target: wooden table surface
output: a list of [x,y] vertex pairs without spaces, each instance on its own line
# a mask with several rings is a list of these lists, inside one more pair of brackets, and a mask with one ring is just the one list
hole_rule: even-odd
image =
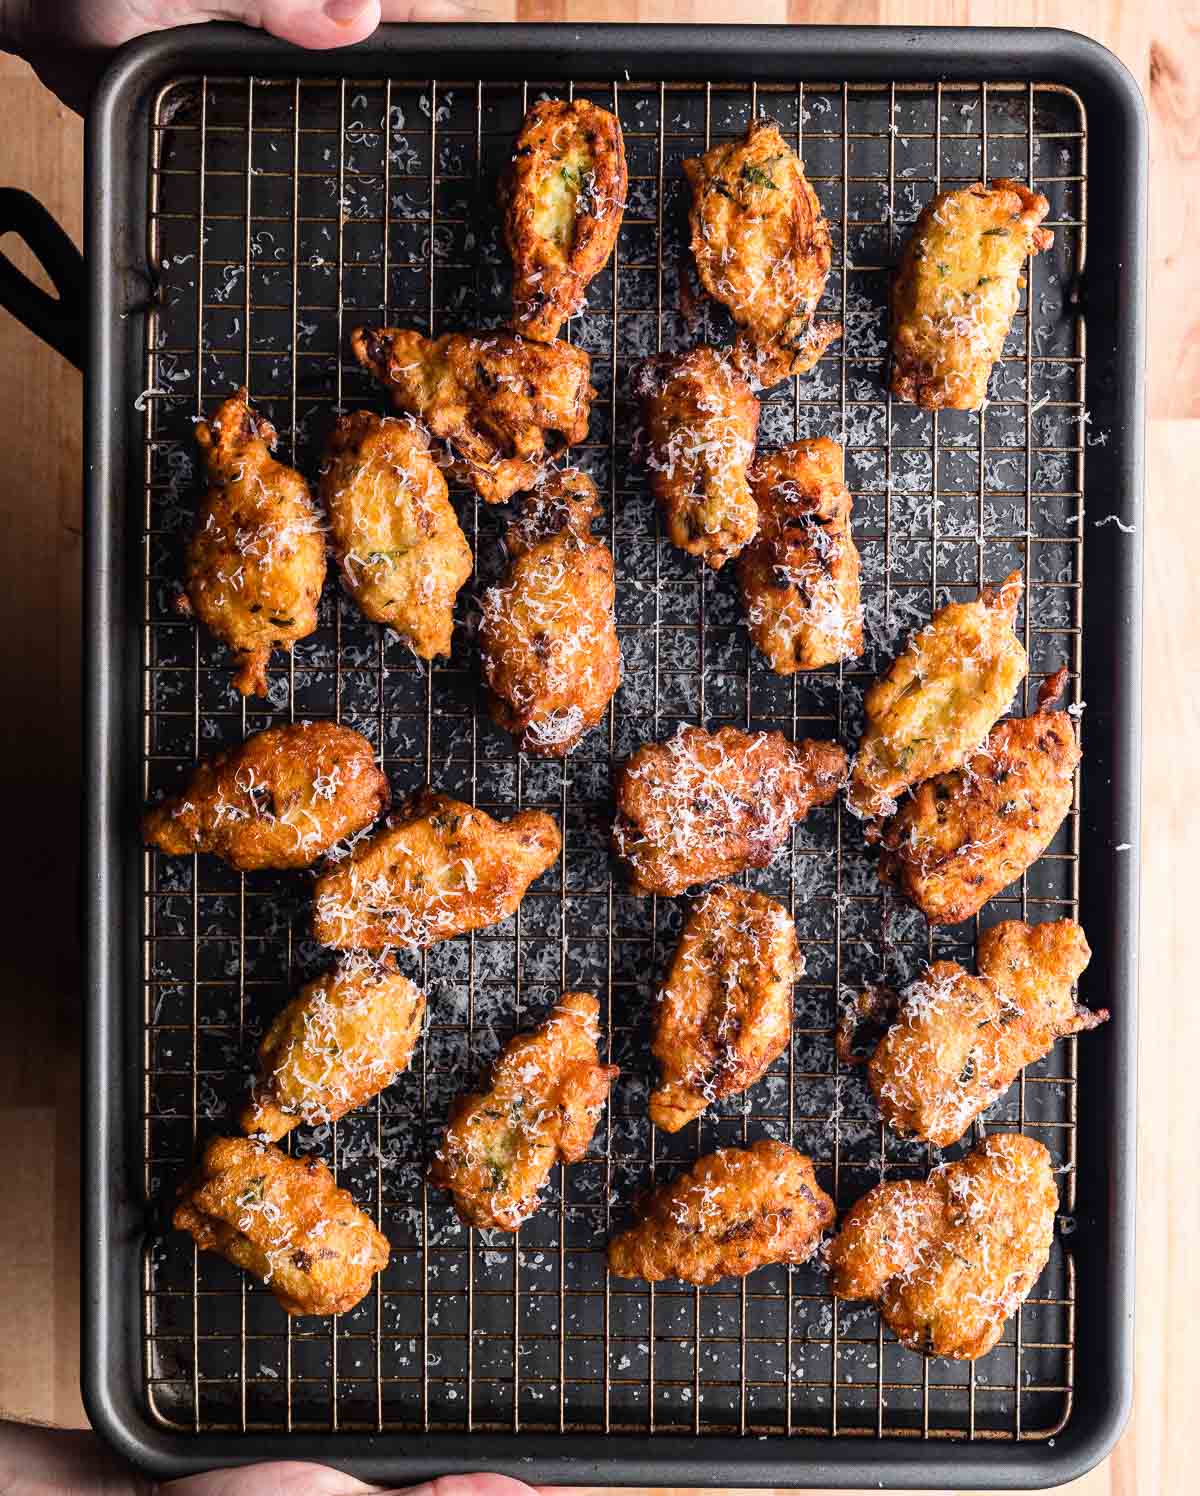
[[[1146,500],[1145,720],[1154,725],[1146,740],[1143,801],[1139,1199],[1136,1401],[1133,1419],[1112,1458],[1070,1488],[1073,1496],[1180,1496],[1196,1490],[1192,1400],[1200,1386],[1200,1339],[1190,1325],[1200,1287],[1200,1199],[1194,1164],[1200,1105],[1193,1046],[1200,1042],[1200,1004],[1190,989],[1183,920],[1194,896],[1184,859],[1200,842],[1200,814],[1188,787],[1200,736],[1200,672],[1192,629],[1200,629],[1200,299],[1193,301],[1200,278],[1200,9],[1181,0],[1110,0],[1088,6],[1076,0],[929,0],[752,0],[735,17],[758,22],[1051,25],[1086,30],[1122,57],[1148,98],[1152,124],[1149,468]],[[80,376],[0,311],[0,400],[6,436],[0,446],[0,699],[16,706],[4,747],[2,780],[11,816],[9,931],[1,960],[0,1130],[8,1161],[0,1209],[0,1413],[72,1426],[86,1422],[78,1391],[78,1149],[80,968],[73,921],[78,864],[81,470]],[[18,61],[0,55],[0,183],[32,190],[79,240],[82,190],[82,126]],[[722,21],[735,18],[728,3],[521,0],[514,12],[530,20]],[[500,15],[514,15],[511,0],[491,0]]]

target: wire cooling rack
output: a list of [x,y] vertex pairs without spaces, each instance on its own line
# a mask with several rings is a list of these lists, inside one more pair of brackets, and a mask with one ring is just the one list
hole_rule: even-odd
[[[1049,1439],[1069,1418],[1074,1376],[1073,1167],[1077,1154],[1075,1040],[1029,1069],[981,1126],[1024,1130],[1047,1144],[1061,1172],[1062,1214],[1049,1266],[996,1349],[974,1367],[923,1358],[899,1346],[870,1307],[833,1303],[822,1267],[774,1268],[706,1290],[607,1279],[603,1251],[640,1191],[711,1148],[772,1134],[809,1152],[842,1210],[880,1178],[923,1173],[939,1155],[885,1131],[860,1074],[839,1068],[831,1034],[840,997],[868,980],[905,981],[933,956],[971,961],[978,923],[937,931],[880,889],[857,822],[838,807],[813,812],[770,868],[747,881],[790,904],[806,958],[790,1048],[761,1082],[671,1138],[648,1126],[648,1011],[680,924],[679,902],[628,897],[606,854],[613,760],[691,720],[856,740],[864,684],[931,609],[1021,567],[1029,586],[1019,625],[1032,661],[1022,711],[1045,675],[1067,663],[1076,701],[1081,661],[1083,459],[1087,448],[1083,320],[1071,297],[1086,251],[1086,122],[1078,95],[1054,84],[754,84],[573,81],[378,83],[245,78],[181,78],[160,91],[151,119],[150,254],[161,296],[148,321],[145,375],[145,793],[175,786],[196,759],[274,722],[335,716],[370,738],[398,796],[426,781],[506,815],[525,805],[555,812],[565,832],[562,857],[508,922],[406,961],[430,994],[430,1020],[412,1067],[380,1098],[336,1125],[294,1132],[293,1149],[319,1152],[392,1241],[392,1262],[359,1308],[339,1318],[288,1320],[269,1293],[176,1233],[150,1237],[144,1263],[144,1393],[153,1418],[172,1430],[560,1430]],[[316,633],[273,661],[269,701],[240,699],[225,651],[171,610],[199,485],[192,422],[241,382],[279,429],[282,456],[314,477],[334,409],[381,404],[345,352],[353,324],[380,320],[440,331],[499,325],[510,304],[493,187],[526,107],[543,94],[585,96],[619,113],[630,162],[628,205],[616,253],[569,332],[591,355],[599,397],[579,459],[606,498],[625,677],[608,718],[563,765],[520,758],[482,710],[473,627],[479,591],[499,572],[502,514],[455,493],[478,573],[461,595],[452,660],[424,669],[391,634],[364,621],[331,579]],[[632,449],[629,369],[643,354],[729,336],[719,308],[685,322],[678,287],[687,241],[682,160],[743,129],[756,111],[773,117],[801,155],[832,227],[835,263],[822,305],[847,331],[815,370],[764,397],[760,444],[828,434],[844,442],[863,577],[869,649],[850,669],[776,678],[750,646],[728,569],[716,577],[665,542]],[[144,854],[145,1185],[149,1201],[166,1200],[205,1136],[232,1129],[259,1036],[287,996],[326,961],[309,936],[307,875],[237,875],[212,858],[176,859]],[[1055,249],[1037,258],[984,414],[926,414],[886,396],[887,275],[905,231],[935,190],[1000,174],[1031,182],[1050,197]],[[597,991],[608,1048],[623,1070],[587,1161],[553,1177],[542,1209],[515,1237],[466,1230],[422,1178],[451,1098],[517,1028],[536,1022],[564,987]],[[1054,919],[1078,909],[1078,805],[1046,856],[981,917]]]

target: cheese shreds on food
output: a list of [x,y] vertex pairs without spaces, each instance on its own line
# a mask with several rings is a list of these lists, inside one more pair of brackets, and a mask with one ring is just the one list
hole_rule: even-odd
[[852,769],[847,805],[856,814],[867,819],[895,814],[898,797],[910,786],[959,767],[978,746],[1010,704],[1029,667],[1026,651],[1013,630],[1023,590],[1022,574],[1014,570],[999,587],[986,587],[972,603],[949,603],[937,611],[928,625],[915,634],[883,675],[870,685],[864,699],[866,722]]
[[791,1035],[792,989],[804,970],[793,921],[785,906],[767,896],[732,885],[720,885],[702,893],[689,912],[665,982],[657,997],[652,1051],[660,1066],[660,1081],[648,1100],[650,1120],[659,1128],[673,1133],[701,1114],[713,1101],[748,1090],[786,1049]]
[[273,425],[251,409],[244,386],[223,402],[210,422],[198,422],[194,435],[205,459],[209,486],[198,508],[186,560],[186,593],[176,600],[177,611],[196,615],[218,639],[231,647],[237,668],[233,683],[243,695],[267,696],[267,668],[273,648],[287,648],[314,631],[326,567],[321,520],[304,477],[271,456],[277,438]]
[[715,145],[704,155],[682,163],[692,192],[690,214],[691,246],[700,281],[708,295],[726,305],[740,330],[731,358],[739,371],[759,388],[769,388],[788,376],[808,372],[843,331],[839,321],[816,321],[815,314],[831,267],[831,236],[818,199],[797,156],[773,122],[755,118],[741,138]]
[[1039,226],[1050,210],[1047,198],[1006,177],[939,194],[923,209],[902,254],[892,296],[892,395],[927,409],[980,410],[985,403],[992,366],[1001,355],[1019,300],[1026,260],[1053,245],[1054,233]]
[[1017,1134],[996,1133],[961,1160],[938,1167],[924,1181],[902,1180],[879,1183],[852,1207],[828,1251],[834,1294],[844,1300],[877,1300],[884,1319],[904,1347],[931,1355],[971,1361],[987,1353],[1001,1337],[1006,1321],[1033,1288],[1049,1257],[1058,1202],[1050,1153],[1039,1141]]
[[409,801],[397,823],[358,843],[347,857],[318,877],[314,892],[313,932],[319,943],[341,949],[381,950],[390,946],[420,949],[459,934],[496,924],[514,913],[530,884],[548,868],[561,851],[561,837],[555,821],[544,812],[522,811],[506,822],[497,821],[481,809],[425,788]]
[[758,512],[746,475],[753,457],[760,407],[746,379],[714,348],[702,345],[680,355],[658,354],[642,362],[633,373],[632,390],[641,402],[645,438],[643,455],[653,493],[658,500],[672,543],[718,570],[753,538],[758,526]]
[[670,1278],[704,1287],[776,1263],[804,1263],[818,1249],[822,1234],[834,1223],[834,1203],[817,1182],[811,1159],[774,1139],[762,1139],[746,1148],[725,1148],[703,1158],[673,1180],[658,1187],[641,1203],[636,1224],[609,1241],[608,1267],[613,1276],[659,1282]]
[[737,558],[736,571],[751,637],[776,673],[785,675],[855,659],[863,652],[863,616],[859,584],[860,560],[851,529],[852,498],[843,481],[843,450],[828,437],[797,443],[757,458],[748,477],[759,513],[759,532]]
[[[868,1079],[883,1117],[899,1134],[918,1138],[944,1148],[961,1139],[976,1118],[1004,1094],[1024,1067],[1045,1056],[1061,1038],[1093,1029],[1107,1020],[1107,1010],[1092,1011],[1078,1004],[1072,990],[1091,959],[1083,929],[1071,919],[1032,925],[1010,920],[985,930],[979,940],[976,976],[951,961],[936,961],[901,994],[897,1015],[867,1061]],[[839,1049],[846,1058],[840,1031]]]
[[684,726],[666,742],[642,745],[621,768],[617,785],[617,815],[612,834],[613,850],[628,864],[634,892],[675,895],[694,885],[729,877],[747,868],[766,866],[812,807],[830,803],[846,779],[845,751],[833,741],[805,740],[795,744],[779,733],[746,733],[728,726],[713,734],[697,726]]
[[515,1036],[493,1064],[483,1088],[460,1095],[453,1104],[445,1134],[428,1174],[431,1186],[451,1192],[459,1217],[468,1225],[514,1232],[537,1210],[541,1191],[555,1163],[572,1164],[585,1157],[618,1067],[599,1063],[599,1003],[593,995],[581,992],[565,992],[544,1023],[531,1032]]
[[349,1311],[369,1292],[374,1276],[388,1264],[389,1242],[343,1188],[338,1188],[327,1166],[314,1156],[293,1157],[262,1141],[242,1138],[218,1138],[209,1144],[195,1172],[180,1188],[172,1224],[191,1235],[200,1251],[214,1251],[266,1284],[289,1315],[331,1315]]
[[261,731],[196,767],[184,791],[161,801],[144,814],[143,839],[168,855],[181,856],[202,851],[216,855],[240,871],[310,867],[340,839],[363,832],[387,806],[390,794],[387,778],[375,763],[371,744],[360,734],[335,722],[321,721],[286,724]]
[[371,412],[357,411],[340,417],[329,440],[318,490],[330,518],[330,537],[344,585],[366,617],[394,628],[420,659],[450,655],[454,605],[459,590],[472,573],[473,557],[448,497],[447,483],[432,453],[427,433],[411,418],[382,418]]
[[610,548],[592,535],[592,526],[601,513],[595,484],[578,470],[555,473],[527,498],[504,538],[510,566],[501,582],[484,593],[481,606],[480,655],[493,720],[517,737],[521,750],[545,757],[565,757],[601,719],[620,682],[621,658],[614,613],[615,567]]
[[391,954],[377,961],[367,953],[354,951],[328,973],[307,984],[273,1021],[259,1048],[259,1072],[250,1104],[241,1117],[242,1130],[277,1141],[299,1123],[315,1126],[335,1121],[388,1087],[407,1066],[420,1035],[426,996],[398,970]]

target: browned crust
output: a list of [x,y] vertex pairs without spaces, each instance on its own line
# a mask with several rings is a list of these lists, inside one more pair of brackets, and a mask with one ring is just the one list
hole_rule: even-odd
[[[505,242],[514,264],[512,327],[526,338],[549,342],[556,338],[563,323],[581,309],[587,286],[609,260],[622,223],[627,189],[627,171],[623,135],[618,120],[610,112],[585,99],[539,101],[529,110],[515,144],[513,157],[498,186]],[[546,174],[563,171],[561,153],[572,134],[585,142],[592,164],[587,183],[577,199],[573,237],[567,254],[537,232],[533,221],[539,186]]]
[[[199,764],[182,792],[164,799],[145,813],[142,824],[143,840],[168,855],[183,856],[203,851],[220,857],[239,871],[311,867],[336,841],[365,829],[384,810],[390,797],[389,781],[375,763],[371,745],[362,735],[340,724],[323,721],[284,724],[265,730]],[[327,796],[313,788],[316,779],[331,778],[332,790]]]
[[1069,713],[1048,707],[1062,691],[1066,671],[1049,678],[1039,690],[1039,711],[1027,718],[1007,718],[993,727],[982,749],[961,768],[919,783],[881,830],[880,882],[898,888],[932,925],[954,925],[971,918],[996,894],[1020,877],[1047,849],[1070,809],[1081,751]]
[[748,476],[759,514],[759,532],[737,559],[736,571],[752,639],[776,673],[785,675],[857,658],[863,651],[863,627],[860,594],[860,557],[851,532],[852,497],[843,480],[843,449],[829,438],[816,438],[757,456]]
[[883,1117],[899,1135],[917,1137],[944,1149],[963,1137],[977,1116],[1005,1093],[1024,1067],[1044,1057],[1060,1039],[1097,1027],[1108,1019],[1107,1011],[1090,1011],[1076,1000],[1071,990],[1088,966],[1091,953],[1081,927],[1075,921],[1063,920],[1032,925],[1008,920],[985,931],[979,941],[976,976],[951,961],[935,961],[905,995],[905,1000],[868,1061],[868,1079]]
[[251,408],[245,386],[223,401],[210,422],[198,422],[194,437],[205,459],[209,485],[199,505],[186,559],[186,603],[177,598],[175,608],[183,616],[195,616],[233,652],[236,688],[242,695],[268,695],[267,667],[274,647],[289,650],[295,641],[314,632],[325,573],[324,541],[319,532],[319,517],[303,475],[271,456],[276,439],[275,427]]
[[476,807],[425,787],[407,801],[395,823],[358,843],[345,861],[320,875],[314,889],[313,932],[318,942],[337,949],[380,950],[390,947],[420,949],[444,939],[497,923],[514,913],[532,882],[547,869],[561,851],[561,833],[553,818],[541,811],[522,810],[507,821],[498,821]]
[[699,278],[707,295],[727,306],[740,329],[731,358],[735,368],[763,389],[811,369],[844,330],[838,321],[815,322],[814,314],[831,267],[832,246],[829,228],[817,197],[790,145],[773,122],[754,118],[740,140],[721,142],[702,156],[682,163],[693,195],[689,214],[691,246]]
[[811,1159],[774,1139],[761,1139],[747,1148],[725,1148],[705,1157],[643,1199],[636,1224],[609,1241],[608,1268],[615,1276],[657,1282],[671,1279],[706,1287],[728,1277],[743,1277],[761,1267],[777,1263],[802,1263],[812,1256],[835,1215],[834,1203],[817,1182]]
[[538,484],[548,458],[563,447],[585,440],[595,390],[589,382],[591,360],[585,351],[564,342],[541,343],[507,332],[448,334],[433,341],[413,330],[362,326],[351,332],[351,347],[358,362],[385,386],[395,407],[423,421],[434,435],[448,441],[463,465],[464,476],[487,503],[499,503]]
[[828,1253],[834,1294],[840,1299],[878,1301],[882,1316],[904,1346],[920,1353],[975,1361],[996,1345],[1008,1318],[1033,1287],[1049,1257],[1058,1202],[1050,1155],[1041,1143],[1018,1134],[994,1133],[963,1159],[937,1168],[925,1181],[899,1180],[882,1183],[863,1196],[844,1218]]
[[760,406],[748,382],[715,347],[700,345],[681,354],[656,354],[638,364],[631,381],[634,394],[639,398],[646,437],[644,455],[650,486],[659,504],[671,542],[689,554],[702,558],[713,570],[719,569],[753,538],[759,521],[747,476],[759,422]]
[[172,1225],[191,1235],[200,1251],[213,1251],[265,1282],[289,1315],[330,1315],[349,1311],[368,1293],[375,1275],[386,1266],[390,1251],[387,1240],[316,1156],[291,1157],[275,1147],[243,1138],[214,1138],[195,1170],[180,1187]]
[[759,1080],[787,1046],[791,1036],[792,988],[805,969],[788,909],[766,895],[731,885],[718,885],[696,900],[689,912],[656,1006],[652,1051],[660,1067],[660,1080],[649,1097],[648,1113],[654,1126],[673,1133],[703,1113],[711,1101],[745,1091]]
[[[912,274],[914,260],[938,213],[948,199],[963,191],[979,196],[1000,192],[1012,194],[1014,217],[1030,228],[1030,253],[1035,254],[1053,247],[1054,233],[1038,226],[1049,211],[1049,202],[1045,196],[1010,178],[995,178],[989,186],[982,182],[936,196],[923,210],[906,244],[897,273],[898,281]],[[894,323],[892,333],[892,361],[890,387],[893,397],[930,411],[945,409],[978,409],[974,400],[965,400],[955,391],[911,349]]]
[[479,643],[490,713],[497,724],[518,738],[521,751],[544,757],[565,757],[602,718],[621,680],[621,655],[614,614],[616,565],[607,544],[592,535],[592,526],[602,513],[595,485],[584,473],[555,471],[540,488],[528,495],[504,537],[510,563],[500,584],[483,595]]
[[566,991],[542,1025],[514,1036],[490,1068],[480,1088],[460,1094],[452,1104],[445,1135],[428,1171],[430,1186],[451,1192],[459,1218],[469,1226],[514,1231],[537,1210],[539,1193],[555,1163],[576,1164],[587,1154],[602,1109],[620,1069],[598,1062],[599,1004],[593,993]]
[[789,835],[792,826],[814,807],[832,802],[847,777],[847,756],[838,743],[825,740],[790,741],[781,733],[746,733],[730,726],[713,733],[689,725],[665,742],[643,745],[622,766],[617,779],[617,814],[613,829],[613,850],[630,868],[632,893],[676,895],[695,885],[729,877],[747,868],[767,866]]

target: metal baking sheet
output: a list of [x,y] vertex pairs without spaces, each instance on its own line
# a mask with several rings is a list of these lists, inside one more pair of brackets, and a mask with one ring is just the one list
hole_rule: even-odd
[[[706,78],[661,63],[640,29],[629,67],[603,66],[603,45],[574,58],[505,55],[505,77],[440,63],[438,77],[368,48],[336,77],[276,49],[187,59],[142,82],[138,192],[152,299],[127,345],[117,413],[139,490],[126,515],[122,721],[139,799],[175,784],[196,759],[276,721],[335,717],[371,738],[398,795],[427,781],[498,812],[546,807],[564,826],[564,854],[509,922],[409,961],[432,1001],[419,1058],[382,1098],[330,1128],[301,1130],[293,1146],[319,1152],[391,1238],[393,1261],[365,1302],[337,1320],[288,1320],[269,1293],[162,1227],[162,1204],[205,1136],[231,1127],[258,1036],[287,996],[327,959],[309,938],[306,877],[236,874],[210,859],[178,860],[135,850],[136,815],[105,833],[133,901],[137,974],[105,1016],[125,1031],[125,1169],[135,1241],[126,1239],[127,1387],[145,1448],[174,1467],[303,1448],[359,1471],[510,1468],[538,1442],[537,1478],[797,1483],[820,1461],[820,1477],[970,1482],[974,1455],[987,1482],[1058,1471],[1089,1387],[1088,1233],[1103,1229],[1087,1182],[1111,1176],[1124,1125],[1119,1099],[1098,1094],[1133,998],[1106,950],[1114,903],[1088,897],[1098,872],[1122,879],[1119,826],[1133,813],[1093,772],[1126,725],[1108,717],[1094,734],[1093,653],[1134,648],[1105,599],[1133,603],[1136,490],[1110,491],[1103,476],[1137,437],[1094,399],[1098,318],[1082,296],[1109,235],[1088,176],[1097,123],[1069,70],[947,77],[895,61],[887,78],[805,49],[802,81],[755,56]],[[884,1130],[860,1076],[838,1067],[831,1035],[839,998],[865,980],[904,981],[934,956],[970,961],[979,922],[938,933],[880,888],[857,821],[836,806],[812,814],[771,868],[749,880],[790,904],[806,958],[790,1050],[759,1085],[670,1138],[647,1123],[649,999],[679,930],[680,902],[630,898],[606,854],[613,764],[686,720],[856,740],[863,688],[915,624],[1017,566],[1029,585],[1019,625],[1032,660],[1021,711],[1045,675],[1068,664],[1086,759],[1076,805],[1048,854],[980,919],[1081,917],[1096,951],[1082,997],[1118,1012],[1101,1036],[1060,1045],[987,1114],[985,1129],[1020,1127],[1049,1146],[1061,1171],[1062,1214],[1050,1265],[995,1351],[972,1367],[925,1359],[900,1347],[868,1306],[835,1304],[819,1266],[768,1270],[706,1291],[608,1279],[602,1249],[640,1191],[711,1148],[772,1134],[809,1151],[842,1209],[880,1178],[923,1173],[937,1156]],[[599,397],[579,460],[600,485],[616,567],[625,680],[607,721],[562,764],[520,758],[482,710],[472,626],[478,594],[497,573],[504,513],[455,494],[478,569],[461,596],[452,661],[424,668],[329,584],[317,633],[274,661],[269,701],[238,698],[223,649],[170,610],[199,481],[191,425],[240,382],[280,430],[283,455],[313,476],[332,410],[380,403],[345,351],[351,326],[379,320],[441,331],[502,323],[511,299],[493,186],[529,102],[575,93],[616,111],[625,131],[631,186],[618,249],[569,334],[591,354]],[[759,445],[827,434],[843,441],[863,569],[869,651],[845,669],[776,678],[749,644],[731,576],[712,576],[665,542],[634,455],[628,370],[644,354],[727,337],[722,313],[685,323],[677,286],[687,244],[683,159],[742,129],[755,112],[773,117],[801,155],[831,223],[836,257],[823,305],[847,330],[816,370],[765,398]],[[887,275],[902,236],[933,192],[984,176],[1026,179],[1050,197],[1055,249],[1037,258],[984,413],[927,415],[885,394]],[[467,1231],[422,1175],[451,1096],[511,1035],[573,985],[597,991],[618,1083],[588,1161],[554,1178],[543,1209],[515,1236]],[[1111,558],[1099,610],[1087,612],[1100,548]]]

